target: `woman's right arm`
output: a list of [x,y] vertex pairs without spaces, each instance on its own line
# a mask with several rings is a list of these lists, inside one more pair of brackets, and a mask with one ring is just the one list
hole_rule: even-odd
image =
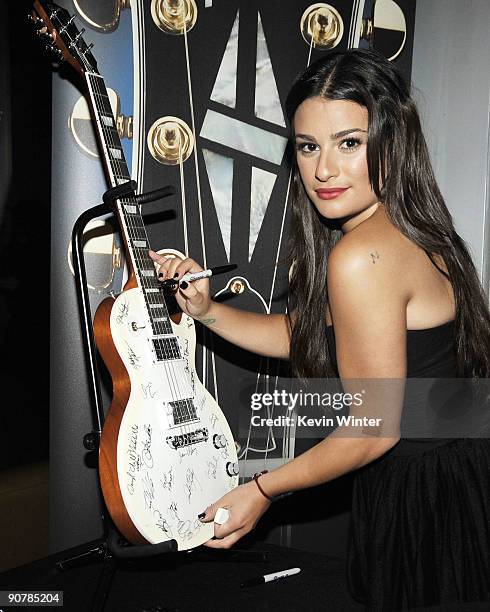
[[[202,279],[187,284],[187,287],[179,286],[175,295],[177,302],[184,312],[198,321],[226,340],[244,349],[265,356],[276,358],[288,359],[291,333],[288,320],[286,314],[262,314],[244,311],[224,304],[212,301],[209,294],[209,279]],[[149,255],[158,266],[159,280],[173,279],[177,282],[185,273],[202,271],[202,267],[191,259],[166,258],[151,250]]]

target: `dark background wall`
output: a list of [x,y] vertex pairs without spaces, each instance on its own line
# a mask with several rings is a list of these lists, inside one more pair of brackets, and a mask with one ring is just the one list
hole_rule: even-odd
[[0,571],[46,555],[48,551],[48,462],[49,440],[49,326],[51,163],[51,98],[52,76],[51,64],[41,51],[26,20],[27,8],[20,3],[0,0],[0,150],[0,462]]
[[4,468],[47,459],[49,438],[49,322],[51,155],[51,98],[52,76],[51,64],[40,48],[26,19],[27,9],[23,3],[1,1],[2,14],[0,44],[0,147],[2,155],[0,166],[1,177],[0,202],[0,339],[1,363],[0,372],[1,390],[0,428],[2,440],[0,447],[0,466]]

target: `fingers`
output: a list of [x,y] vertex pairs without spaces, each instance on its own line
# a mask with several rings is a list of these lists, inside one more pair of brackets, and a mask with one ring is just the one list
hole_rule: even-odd
[[[239,539],[252,530],[246,526],[236,515],[232,516],[231,511],[220,506],[219,502],[208,507],[205,512],[198,517],[202,522],[207,523],[214,521],[214,539],[208,541],[203,545],[213,548],[229,548],[235,544]],[[223,519],[223,523],[219,522]]]
[[151,259],[155,262],[159,279],[162,280],[167,277],[167,272],[171,262],[171,260],[176,258],[168,256],[164,256],[157,253],[155,251],[149,250],[149,255]]
[[215,532],[219,531],[215,538],[204,543],[203,545],[210,548],[221,549],[226,549],[230,548],[239,540],[250,531],[247,527],[242,527],[229,532],[230,528],[226,528],[223,526],[215,526]]
[[204,269],[196,262],[193,259],[187,258],[183,260],[177,257],[160,255],[154,251],[149,250],[149,256],[158,266],[157,271],[159,280],[175,279],[176,281],[188,272],[198,272]]
[[[202,295],[198,290],[194,282],[181,281],[178,286],[181,294],[186,300],[190,300],[193,304],[198,305],[202,300]],[[178,279],[175,280],[178,282]]]
[[211,504],[211,505],[207,507],[203,513],[198,515],[198,518],[202,521],[200,522],[208,523],[213,521],[216,513],[217,508],[218,510],[218,505],[214,504]]

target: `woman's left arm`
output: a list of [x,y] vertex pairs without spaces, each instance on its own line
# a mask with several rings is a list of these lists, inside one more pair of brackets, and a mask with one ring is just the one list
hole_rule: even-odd
[[[344,391],[355,393],[361,387],[367,388],[361,407],[350,411],[351,416],[382,418],[382,427],[340,427],[321,442],[288,463],[260,477],[260,486],[268,496],[273,497],[285,492],[298,490],[324,483],[363,466],[381,456],[398,442],[406,372],[406,309],[409,298],[401,280],[395,254],[387,248],[376,247],[376,258],[371,257],[372,247],[348,233],[334,248],[329,258],[328,273],[329,304],[335,331],[337,362]],[[212,521],[218,507],[229,508],[230,518],[222,525],[215,525],[215,539],[205,544],[214,548],[228,548],[252,529],[270,505],[253,480],[236,488],[206,509],[205,522]]]

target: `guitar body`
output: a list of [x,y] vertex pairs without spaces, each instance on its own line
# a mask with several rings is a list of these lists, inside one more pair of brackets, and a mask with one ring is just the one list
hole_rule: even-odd
[[[156,362],[148,337],[148,323],[141,288],[135,287],[122,292],[115,300],[108,298],[97,309],[94,326],[97,344],[112,377],[114,389],[113,400],[104,425],[100,445],[99,468],[105,502],[119,530],[133,543],[155,543],[175,539],[179,550],[196,547],[214,536],[214,524],[204,524],[196,517],[208,506],[238,484],[238,476],[233,473],[237,463],[236,450],[228,424],[219,406],[197,377],[194,360],[195,348],[195,329],[193,319],[182,313],[179,324],[172,321],[172,327],[180,345],[182,358],[171,362]],[[188,409],[190,398],[194,407]]]

